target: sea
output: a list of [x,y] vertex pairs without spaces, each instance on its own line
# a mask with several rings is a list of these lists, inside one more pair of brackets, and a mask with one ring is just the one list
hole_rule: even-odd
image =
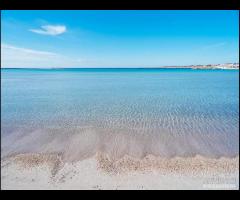
[[7,69],[1,69],[1,157],[23,153],[55,153],[63,155],[65,161],[75,161],[94,155],[98,152],[103,152],[114,158],[118,158],[127,155],[142,158],[150,154],[157,156],[170,158],[178,156],[183,157],[190,157],[198,155],[212,158],[227,157],[234,157],[239,155],[239,70],[209,69],[173,69],[151,68],[99,68],[37,69]]

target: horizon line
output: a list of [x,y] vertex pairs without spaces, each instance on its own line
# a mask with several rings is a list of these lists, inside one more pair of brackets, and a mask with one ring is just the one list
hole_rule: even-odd
[[230,64],[239,64],[239,62],[226,62],[226,63],[208,64],[198,64],[180,65],[172,65],[154,66],[146,67],[142,66],[138,66],[134,67],[135,66],[117,67],[114,66],[110,67],[98,67],[94,66],[90,67],[3,67],[1,66],[0,68],[3,69],[143,69],[150,69],[167,68],[190,68],[204,66],[214,66]]
[[64,70],[68,69],[72,70],[76,69],[91,70],[102,69],[111,70],[109,69],[116,70],[114,69],[118,70],[123,69],[121,70],[128,69],[151,69],[149,70],[158,69],[185,69],[202,70],[226,70],[230,69],[234,70],[239,70],[239,68],[204,68],[184,67],[137,67],[120,67],[122,68],[115,67],[109,68],[104,67],[100,67],[82,68],[83,67],[79,68],[19,68],[2,68],[1,66],[1,70],[5,70],[10,69],[10,70],[17,69],[21,70],[23,69],[28,70],[26,69],[33,70]]

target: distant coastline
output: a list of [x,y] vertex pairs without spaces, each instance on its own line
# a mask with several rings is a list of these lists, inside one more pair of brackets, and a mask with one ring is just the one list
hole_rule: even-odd
[[214,64],[200,65],[196,65],[180,66],[168,66],[158,67],[161,68],[177,68],[181,69],[179,68],[186,69],[184,68],[189,69],[239,69],[239,63],[226,63],[222,64]]
[[35,67],[37,68],[29,67],[1,67],[1,69],[219,69],[234,70],[238,70],[239,68],[239,63],[227,63],[223,64],[216,64],[200,65],[196,65],[178,66],[165,66],[147,67],[67,67],[41,67],[43,68]]

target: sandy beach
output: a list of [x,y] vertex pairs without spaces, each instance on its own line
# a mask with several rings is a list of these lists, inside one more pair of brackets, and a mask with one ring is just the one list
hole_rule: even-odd
[[239,190],[239,10],[220,10],[216,11],[206,10],[96,10],[30,10],[2,10],[1,15],[1,127],[1,190],[216,190]]
[[182,158],[178,157],[170,158],[162,158],[149,155],[141,159],[137,159],[127,156],[117,160],[110,159],[106,154],[98,153],[94,156],[77,162],[66,163],[62,162],[61,155],[49,154],[21,154],[2,159],[1,166],[1,189],[5,190],[12,189],[51,189],[105,190],[112,190],[137,189],[137,190],[172,189],[239,189],[239,157],[231,158],[221,158],[217,159],[205,158],[198,155],[194,157]]

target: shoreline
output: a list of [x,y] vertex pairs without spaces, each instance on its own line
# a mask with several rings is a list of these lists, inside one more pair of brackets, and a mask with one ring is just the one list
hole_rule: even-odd
[[239,189],[239,156],[232,158],[221,157],[217,159],[213,158],[208,158],[198,155],[194,157],[182,158],[183,157],[163,158],[149,155],[141,159],[131,157],[127,155],[122,158],[117,160],[111,159],[108,155],[98,152],[93,156],[79,161],[63,163],[59,154],[20,154],[6,158],[2,158],[1,165],[1,172],[2,189],[87,189],[92,190],[109,189],[113,190],[122,189],[209,189]]

